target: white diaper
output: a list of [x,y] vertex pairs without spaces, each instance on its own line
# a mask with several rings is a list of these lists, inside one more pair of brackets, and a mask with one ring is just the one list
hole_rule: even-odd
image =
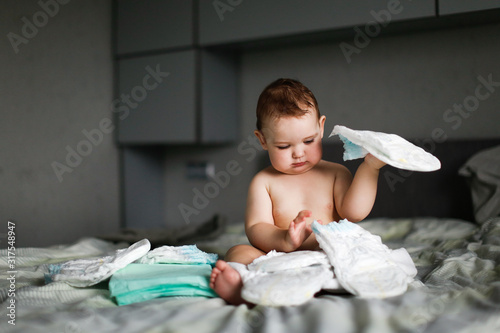
[[345,220],[338,222],[332,222],[327,225],[322,225],[316,221],[312,223],[312,228],[321,247],[326,253],[332,266],[339,282],[346,290],[355,295],[373,298],[382,298],[394,296],[404,293],[407,289],[408,284],[412,282],[417,271],[413,262],[407,251],[403,248],[393,251],[381,242],[380,237],[372,234],[358,225]]
[[256,259],[250,264],[248,266],[248,271],[254,271],[271,272],[280,271],[288,269],[298,269],[314,265],[329,265],[328,258],[324,252],[320,251],[297,251],[288,253],[272,251],[267,254]]
[[344,160],[348,160],[361,158],[370,153],[382,161],[397,168],[416,171],[434,171],[440,169],[441,163],[436,157],[395,134],[388,134],[380,132],[353,130],[343,126],[336,125],[329,136],[338,135],[344,143]]
[[44,276],[47,283],[51,282],[62,281],[74,287],[85,287],[94,285],[109,278],[113,274],[120,269],[135,261],[143,256],[150,250],[151,246],[149,240],[143,239],[127,248],[118,250],[113,255],[90,259],[78,259],[72,260],[59,264],[53,264],[49,265],[49,272]]
[[217,254],[209,253],[204,252],[198,249],[196,245],[170,246],[165,245],[150,251],[145,255],[136,261],[136,263],[147,264],[206,264],[215,265],[218,257]]
[[284,306],[299,305],[308,301],[318,292],[323,289],[334,291],[344,291],[334,276],[331,266],[325,253],[321,251],[299,251],[288,253],[272,251],[265,256],[258,258],[248,266],[232,262],[227,263],[238,271],[243,280],[242,297],[247,301],[256,304],[271,306]]

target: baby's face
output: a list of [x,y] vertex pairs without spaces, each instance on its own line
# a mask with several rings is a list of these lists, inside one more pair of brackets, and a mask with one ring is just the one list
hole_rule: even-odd
[[269,120],[265,122],[265,126],[262,130],[260,139],[264,149],[268,150],[271,163],[276,170],[286,174],[300,174],[308,171],[314,167],[322,158],[322,151],[321,140],[323,136],[325,118],[323,115],[318,121],[315,109],[310,108],[310,112],[301,117],[283,117],[276,120]]

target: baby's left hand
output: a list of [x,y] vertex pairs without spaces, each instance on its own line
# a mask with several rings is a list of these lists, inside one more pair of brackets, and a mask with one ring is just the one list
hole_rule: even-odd
[[365,156],[364,161],[369,165],[377,170],[388,164],[380,160],[371,154],[370,153]]
[[290,251],[294,251],[302,245],[303,243],[309,236],[312,232],[311,226],[306,223],[306,218],[311,216],[312,212],[308,210],[303,210],[298,213],[296,218],[291,222],[287,233],[285,237],[285,242],[289,245]]

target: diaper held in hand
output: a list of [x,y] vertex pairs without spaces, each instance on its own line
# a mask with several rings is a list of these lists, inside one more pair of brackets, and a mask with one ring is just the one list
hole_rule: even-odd
[[330,137],[337,134],[344,143],[344,160],[348,160],[361,158],[370,153],[380,160],[394,167],[407,170],[418,171],[434,171],[440,169],[441,165],[440,161],[436,157],[401,137],[395,134],[390,134],[364,130],[353,130],[344,126],[336,125],[330,135]]

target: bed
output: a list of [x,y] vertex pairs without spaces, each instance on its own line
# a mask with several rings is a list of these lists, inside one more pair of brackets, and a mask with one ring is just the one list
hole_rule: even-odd
[[[0,330],[8,332],[209,332],[387,332],[500,332],[500,218],[497,214],[477,222],[477,208],[471,191],[474,175],[462,176],[458,173],[474,154],[500,144],[500,140],[487,140],[449,141],[435,145],[434,154],[440,158],[443,168],[439,172],[427,174],[405,174],[389,167],[384,170],[394,175],[381,175],[379,194],[373,214],[359,225],[379,236],[390,249],[405,247],[418,269],[417,275],[403,295],[382,299],[368,299],[350,295],[321,292],[308,302],[298,306],[271,307],[267,306],[228,305],[222,299],[214,297],[165,297],[119,306],[111,296],[106,281],[91,287],[75,288],[63,282],[44,283],[44,277],[49,265],[77,258],[99,257],[125,247],[130,243],[113,241],[89,237],[74,243],[43,248],[17,248],[15,259],[15,284],[12,283],[7,250],[1,250],[0,297],[2,303]],[[213,235],[212,239],[192,240],[200,249],[222,255],[229,246],[245,240],[242,224],[224,225],[224,232]],[[341,146],[334,144],[325,146],[325,159],[340,160]],[[348,163],[350,168],[357,167],[354,163]],[[10,304],[15,298],[15,310]]]

